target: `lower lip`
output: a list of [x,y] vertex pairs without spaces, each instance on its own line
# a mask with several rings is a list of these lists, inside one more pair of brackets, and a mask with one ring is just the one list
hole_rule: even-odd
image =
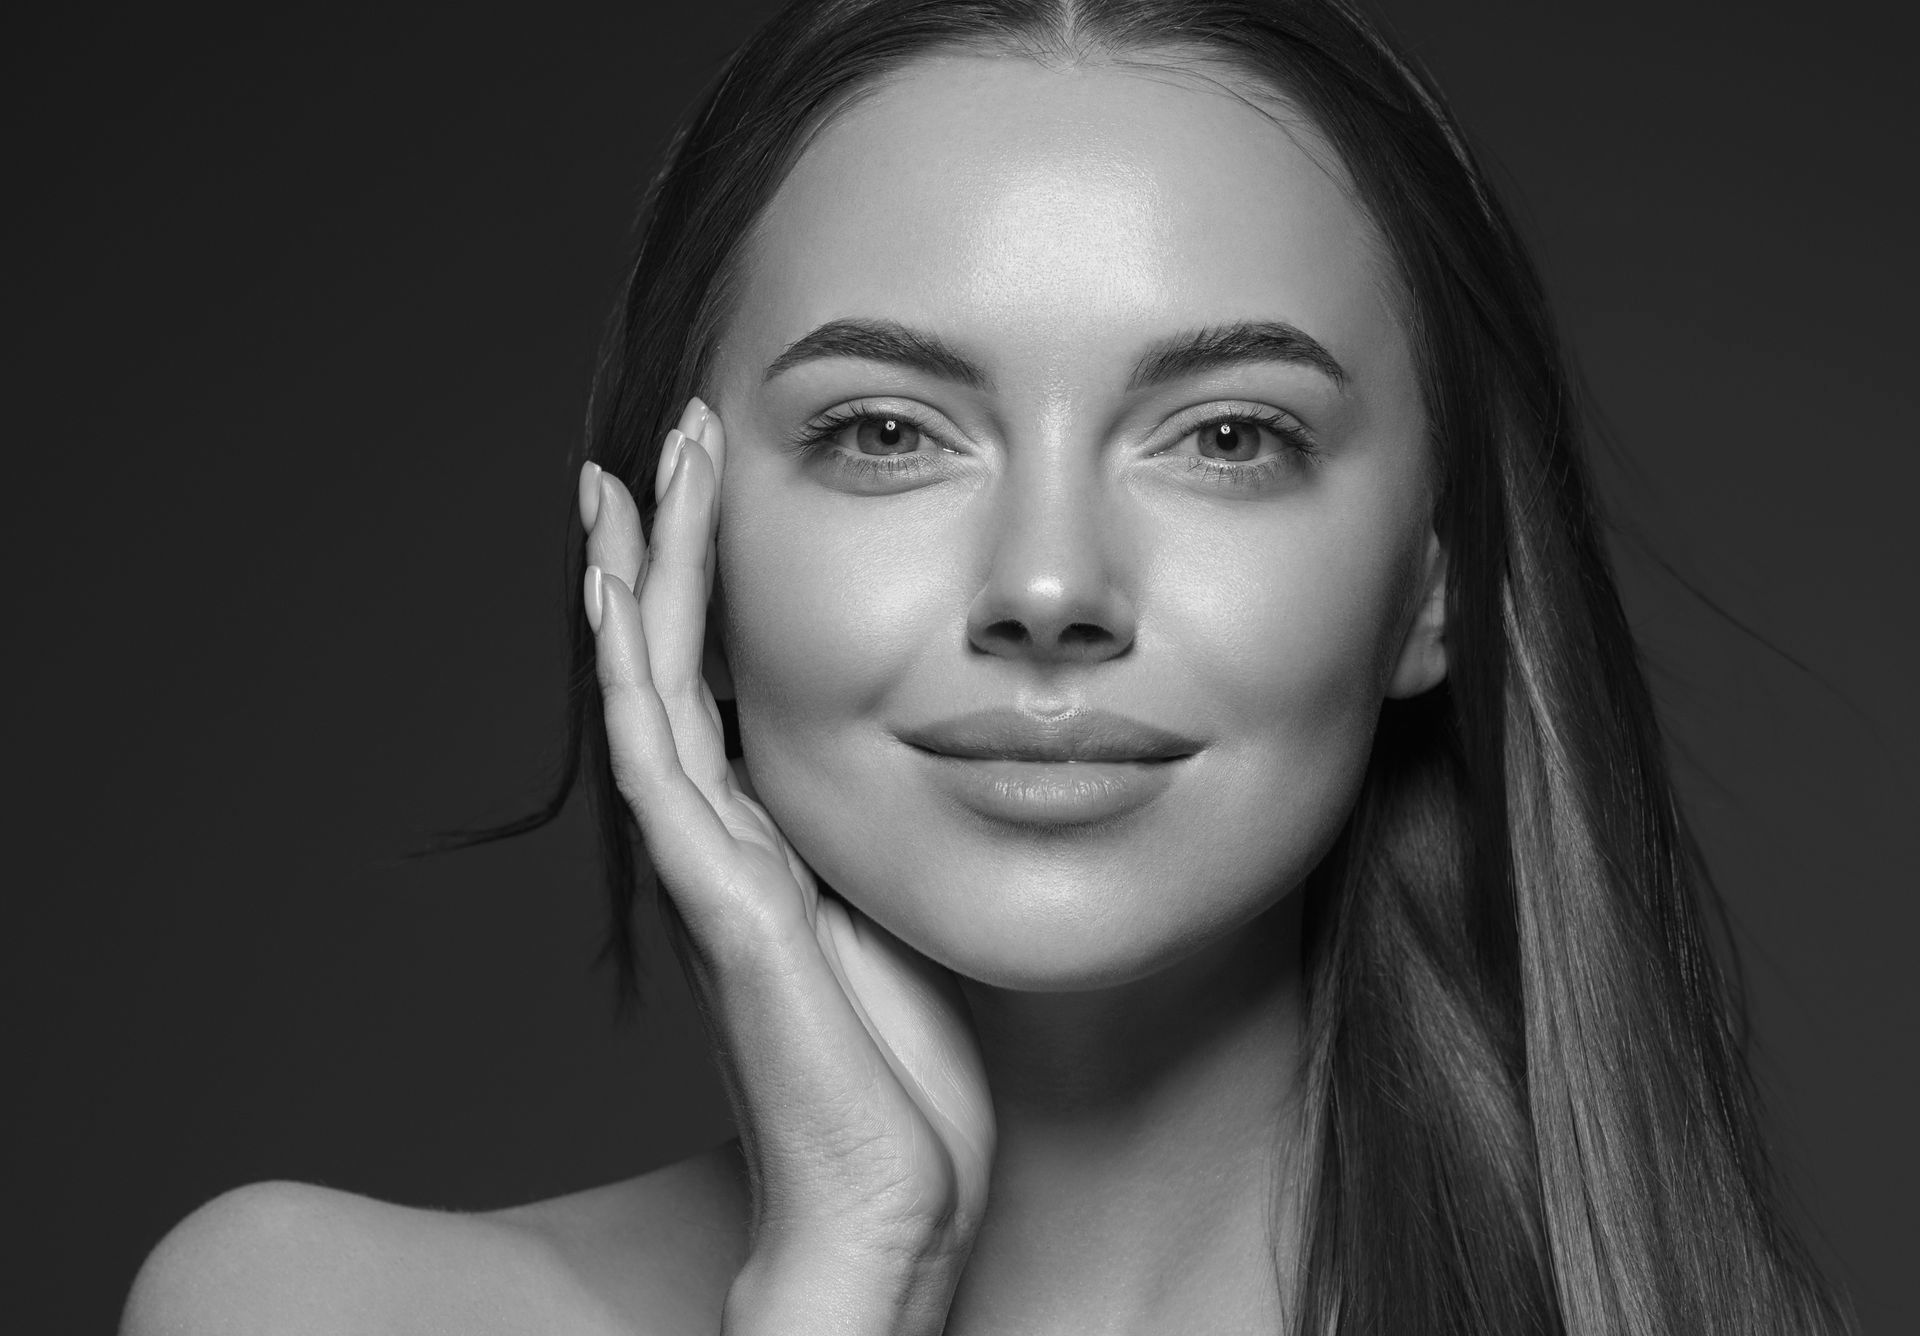
[[1068,825],[1092,823],[1123,816],[1154,800],[1170,785],[1178,759],[1154,761],[1090,761],[1052,762],[967,758],[927,752],[945,786],[966,805],[987,816],[1010,822]]

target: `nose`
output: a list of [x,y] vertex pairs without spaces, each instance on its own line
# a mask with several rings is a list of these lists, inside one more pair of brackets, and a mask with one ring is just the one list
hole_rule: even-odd
[[969,641],[976,651],[1050,665],[1100,662],[1127,653],[1135,638],[1135,616],[1124,573],[1124,532],[1091,468],[1063,457],[1071,452],[1049,451],[1051,463],[1032,454],[1016,463],[991,500],[995,510],[986,580],[969,609]]

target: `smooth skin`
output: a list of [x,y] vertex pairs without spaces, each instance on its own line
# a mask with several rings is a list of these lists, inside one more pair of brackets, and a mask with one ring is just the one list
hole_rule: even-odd
[[[1276,1330],[1282,1314],[1274,1258],[1291,1259],[1294,1103],[1300,1020],[1297,886],[1333,840],[1356,794],[1382,700],[1426,691],[1444,676],[1444,555],[1431,530],[1432,478],[1415,366],[1390,269],[1331,152],[1278,102],[1249,106],[1212,73],[1094,63],[1054,70],[1015,58],[956,56],[918,61],[814,141],[763,217],[713,376],[666,444],[650,549],[631,495],[591,465],[581,475],[589,586],[616,777],[689,931],[691,973],[722,1054],[741,1141],[632,1181],[482,1217],[413,1211],[287,1183],[240,1189],[190,1217],[155,1251],[129,1302],[127,1333],[224,1331],[1231,1332]],[[1079,702],[1134,715],[1202,742],[1156,801],[1107,828],[1014,826],[967,809],[897,732],[985,705],[1051,709]],[[1128,380],[1142,354],[1180,334],[1237,321],[1286,321],[1338,360],[1340,376],[1285,358],[1209,364],[1143,387]],[[811,360],[768,378],[773,359],[826,320],[880,319],[932,334],[979,367],[977,382],[852,355]],[[737,697],[747,757],[726,761],[713,696]],[[822,413],[868,413],[803,453],[789,447]],[[1279,460],[1254,486],[1222,482],[1195,461],[1235,468]],[[868,478],[849,459],[908,455],[911,472]],[[1251,412],[1311,440],[1309,457]]]

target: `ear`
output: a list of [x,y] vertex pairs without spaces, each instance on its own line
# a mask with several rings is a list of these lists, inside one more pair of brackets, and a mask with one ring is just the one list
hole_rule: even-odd
[[1444,636],[1447,607],[1447,553],[1430,529],[1421,580],[1417,588],[1417,598],[1386,693],[1389,698],[1402,699],[1416,696],[1438,685],[1446,677],[1447,661]]

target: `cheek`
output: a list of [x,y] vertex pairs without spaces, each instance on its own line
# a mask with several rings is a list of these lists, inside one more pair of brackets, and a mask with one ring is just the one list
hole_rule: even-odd
[[1411,586],[1407,546],[1391,518],[1357,507],[1274,515],[1215,535],[1221,542],[1171,551],[1163,559],[1159,583],[1164,632],[1197,700],[1212,700],[1224,735],[1260,739],[1277,761],[1285,761],[1291,747],[1314,742],[1335,745],[1370,732],[1400,647]]
[[874,712],[888,688],[940,642],[939,608],[952,604],[939,585],[956,574],[935,569],[923,545],[912,543],[898,524],[860,524],[845,506],[809,504],[796,488],[779,493],[768,487],[743,498],[731,529],[723,529],[719,556],[729,662],[738,695],[770,734],[789,739],[832,733],[852,717]]
[[1358,508],[1262,519],[1263,532],[1220,532],[1255,559],[1222,562],[1218,548],[1169,554],[1159,582],[1162,633],[1182,674],[1181,691],[1200,708],[1218,744],[1208,778],[1222,854],[1237,841],[1239,862],[1264,868],[1271,895],[1285,890],[1310,872],[1339,833],[1364,777],[1385,688],[1400,651],[1413,572],[1397,519]]

